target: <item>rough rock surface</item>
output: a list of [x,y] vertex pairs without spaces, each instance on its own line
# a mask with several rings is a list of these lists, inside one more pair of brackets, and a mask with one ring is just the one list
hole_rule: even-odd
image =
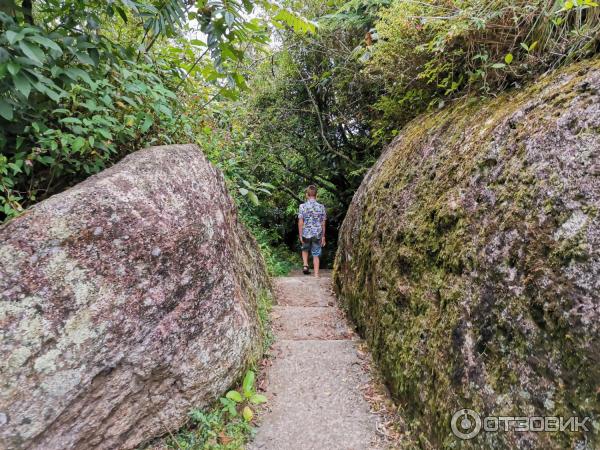
[[[371,169],[354,198],[342,228],[333,281],[340,298],[366,338],[410,424],[434,448],[599,448],[600,418],[600,62],[597,58],[548,75],[531,87],[487,101],[465,102],[419,118],[407,126]],[[534,433],[516,432],[480,433],[473,441],[458,441],[449,430],[451,414],[465,406],[483,415],[590,417],[588,433]]]
[[132,154],[116,165],[65,192],[48,199],[0,228],[0,441],[1,449],[129,449],[156,435],[161,435],[181,427],[190,408],[206,405],[233,383],[250,359],[259,356],[261,329],[256,310],[270,285],[255,241],[239,222],[222,176],[194,145],[154,147]]

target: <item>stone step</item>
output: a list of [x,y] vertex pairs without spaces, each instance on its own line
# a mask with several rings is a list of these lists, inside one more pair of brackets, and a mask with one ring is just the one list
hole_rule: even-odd
[[277,298],[277,304],[281,306],[318,306],[325,307],[334,305],[334,299],[330,292],[331,279],[327,276],[316,278],[312,276],[301,276],[278,278],[274,281]]
[[333,340],[346,339],[352,339],[353,333],[347,325],[339,309],[331,307],[306,307],[274,306],[272,315],[275,334],[278,339],[298,340],[307,339]]
[[361,386],[368,382],[368,377],[361,364],[354,341],[346,340],[278,340],[273,347],[275,359],[267,374],[268,411],[264,416],[255,439],[246,448],[253,450],[363,450],[376,448],[376,418],[371,412],[368,404],[361,393]]

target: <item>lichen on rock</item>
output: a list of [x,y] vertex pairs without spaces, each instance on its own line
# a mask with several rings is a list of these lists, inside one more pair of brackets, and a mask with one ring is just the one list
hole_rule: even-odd
[[[435,448],[596,448],[600,443],[600,294],[600,60],[594,59],[547,75],[531,87],[488,100],[465,101],[416,119],[403,130],[368,173],[353,200],[342,227],[334,274],[335,288],[345,308],[367,340],[414,433]],[[459,408],[470,408],[484,415],[590,417],[588,433],[483,433],[471,441],[460,441],[450,433],[450,417]]]
[[209,404],[236,380],[251,360],[258,357],[262,347],[257,298],[271,287],[257,244],[238,220],[233,202],[227,192],[222,174],[210,164],[195,145],[153,147],[128,156],[122,162],[63,193],[46,200],[0,228],[0,380],[0,449],[127,449],[183,426],[190,408]]

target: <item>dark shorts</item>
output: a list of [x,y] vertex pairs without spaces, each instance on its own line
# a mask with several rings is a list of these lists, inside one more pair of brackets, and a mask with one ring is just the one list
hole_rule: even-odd
[[306,252],[310,251],[313,257],[317,257],[321,256],[321,236],[316,236],[312,237],[302,237],[302,251]]

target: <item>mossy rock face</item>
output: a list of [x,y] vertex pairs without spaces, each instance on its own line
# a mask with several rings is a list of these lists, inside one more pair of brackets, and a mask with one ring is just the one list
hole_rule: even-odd
[[[333,280],[340,299],[368,342],[415,436],[437,448],[599,448],[600,403],[600,60],[594,59],[548,75],[529,88],[486,101],[466,102],[420,118],[408,125],[369,172],[355,196],[342,227]],[[557,432],[549,433],[500,432],[480,433],[474,440],[459,440],[451,433],[450,418],[459,408],[470,408],[485,416],[587,416],[588,433]]]

